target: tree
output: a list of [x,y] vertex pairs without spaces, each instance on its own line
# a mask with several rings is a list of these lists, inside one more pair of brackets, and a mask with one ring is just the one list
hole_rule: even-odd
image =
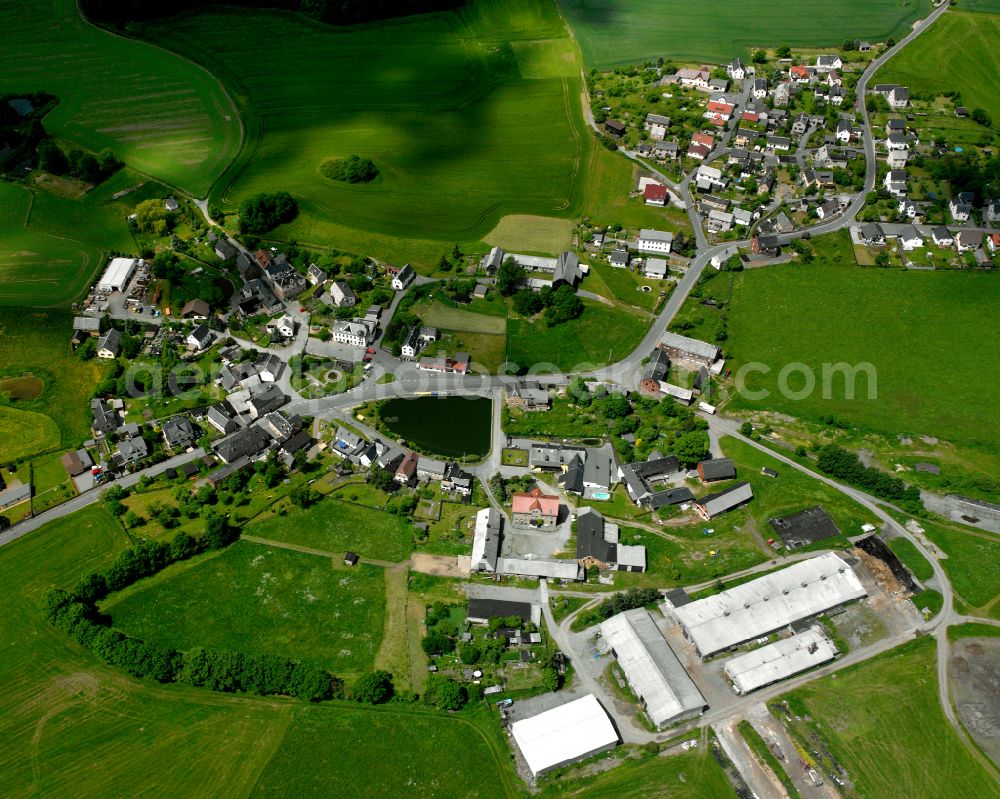
[[124,515],[123,520],[126,526],[131,529],[140,525],[143,519],[135,512],[129,509]]
[[369,470],[368,480],[371,485],[383,491],[390,492],[394,491],[398,486],[393,473],[381,467],[375,465]]
[[[166,235],[169,229],[168,213],[162,200],[156,199],[152,199],[141,202],[134,210],[136,228],[141,232],[151,233],[160,236]],[[156,261],[154,257],[154,276],[156,267]],[[172,259],[175,263],[177,258],[171,254]]]
[[289,492],[289,498],[293,505],[300,508],[305,509],[319,501],[320,497],[318,492],[306,486],[296,486]]
[[992,119],[988,113],[982,108],[977,107],[972,110],[970,116],[973,121],[982,126],[988,128],[992,126]]
[[573,288],[567,285],[562,285],[553,293],[551,303],[546,309],[544,315],[547,326],[551,327],[578,317],[583,313],[584,307],[582,301],[576,294]]
[[479,648],[474,644],[470,642],[465,642],[459,648],[459,657],[462,663],[466,665],[472,665],[478,662],[481,654]]
[[753,427],[752,422],[746,421],[741,424],[740,429],[740,434],[746,437],[751,437],[753,432]]
[[455,648],[455,644],[454,640],[436,629],[432,629],[428,633],[421,641],[421,645],[425,653],[430,656],[438,656],[452,652]]
[[542,669],[541,676],[540,685],[543,691],[548,692],[553,692],[559,689],[559,675],[556,669],[550,666],[548,666]]
[[59,146],[49,139],[45,139],[39,143],[37,150],[38,154],[38,168],[53,175],[65,175],[69,170],[69,165],[68,160],[65,154]]
[[460,684],[450,679],[439,684],[436,688],[436,705],[440,710],[455,711],[459,710],[466,704],[467,698],[465,688]]
[[605,417],[611,419],[621,419],[632,413],[632,405],[624,394],[612,393],[603,398],[600,402],[601,410]]
[[763,50],[755,50],[752,56],[753,63],[758,64],[765,64],[767,60],[767,53]]
[[529,317],[537,313],[543,309],[543,303],[539,295],[527,289],[523,289],[516,292],[513,296],[513,305],[516,312],[522,316]]
[[212,549],[220,549],[235,541],[238,536],[238,532],[235,528],[231,528],[224,516],[213,510],[209,510],[204,514],[205,528],[205,540],[208,547]]
[[244,201],[240,206],[240,217],[239,224],[241,232],[257,234],[265,233],[282,224],[290,222],[297,216],[298,210],[296,200],[287,192],[279,191],[270,193],[260,193]]
[[525,270],[512,256],[508,256],[497,270],[496,281],[496,287],[499,293],[503,296],[510,296],[514,294],[519,284],[525,278]]
[[379,172],[373,161],[369,158],[352,155],[345,159],[331,159],[323,163],[320,170],[323,175],[332,180],[353,184],[365,182],[369,182],[378,176]]
[[791,47],[787,45],[783,45],[776,48],[776,56],[780,59],[791,58]]
[[358,702],[372,704],[380,704],[386,702],[392,697],[394,690],[391,673],[383,670],[376,670],[359,678],[352,687],[351,694],[353,699]]
[[695,430],[679,435],[674,448],[674,452],[683,466],[690,467],[707,458],[710,452],[708,434],[701,430]]

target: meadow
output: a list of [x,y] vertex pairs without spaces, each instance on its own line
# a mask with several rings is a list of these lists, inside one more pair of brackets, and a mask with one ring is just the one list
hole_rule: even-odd
[[[513,786],[514,776],[496,733],[477,716],[459,717],[394,707],[367,709],[341,703],[313,706],[278,698],[260,699],[137,681],[106,665],[43,621],[39,603],[50,586],[71,586],[86,572],[105,568],[128,542],[117,523],[103,508],[91,506],[4,547],[0,559],[0,596],[5,610],[4,645],[0,653],[0,676],[6,689],[0,697],[0,736],[19,745],[4,747],[0,754],[5,793],[12,796],[90,796],[107,794],[107,785],[118,785],[130,795],[162,795],[166,784],[174,796],[243,798],[255,790],[272,796],[298,781],[323,778],[325,786],[340,784],[348,795],[364,795],[373,778],[408,795],[431,796],[435,782],[456,788],[452,795],[465,796],[486,785],[491,795],[520,795]],[[364,768],[344,768],[346,752],[354,764],[364,762]],[[403,749],[415,757],[398,758]]]
[[862,38],[877,41],[902,34],[931,9],[928,0],[843,0],[839,3],[811,4],[806,14],[795,2],[711,0],[696,4],[673,0],[559,0],[581,49],[586,68],[606,69],[639,62],[661,56],[683,60],[705,60],[724,64],[738,55],[748,57],[750,47],[787,44],[797,46],[839,45],[847,38]]
[[[970,344],[992,340],[991,310],[1000,299],[1000,279],[988,272],[926,272],[860,268],[855,265],[846,233],[815,241],[816,262],[749,270],[736,276],[729,314],[729,337],[724,346],[735,374],[742,365],[755,361],[769,371],[748,373],[745,392],[733,395],[733,408],[777,411],[814,421],[830,414],[863,430],[936,436],[958,445],[990,450],[1000,435],[1000,418],[994,412],[993,377],[1000,366],[1000,350]],[[877,372],[876,399],[869,399],[869,387],[863,371],[856,382],[854,399],[847,398],[843,375],[833,376],[829,398],[822,397],[823,364],[872,364]],[[784,396],[779,387],[781,370],[793,362],[807,365],[816,377],[816,389],[800,400]],[[801,372],[791,374],[787,382],[792,394],[805,387]],[[749,391],[768,391],[766,398],[750,399]]]
[[[914,93],[942,93],[957,90],[961,92],[962,104],[971,109],[979,107],[985,109],[997,124],[1000,120],[1000,90],[996,78],[1000,65],[996,44],[1000,36],[1000,16],[951,10],[885,65],[876,76],[877,82],[893,82],[908,85]],[[981,1],[974,7],[976,12],[989,11],[1000,15],[1000,2],[985,3]],[[963,9],[972,4],[961,3],[959,8]]]
[[[545,0],[478,0],[454,13],[425,15],[348,28],[325,26],[296,13],[210,10],[143,26],[144,37],[191,57],[230,86],[247,119],[249,144],[211,194],[215,203],[230,209],[249,194],[279,188],[290,191],[299,203],[300,217],[272,234],[430,266],[455,242],[479,242],[507,214],[571,218],[579,212],[593,140],[582,124],[578,59],[554,4]],[[375,180],[360,185],[331,181],[319,172],[323,161],[353,154],[371,158],[380,172]],[[245,45],[262,30],[268,30],[268,58]]]
[[952,523],[918,520],[919,525],[924,528],[926,537],[948,556],[939,562],[949,577],[955,595],[968,606],[967,611],[970,615],[982,615],[1000,619],[1000,536],[977,529]]
[[83,362],[71,354],[69,341],[72,335],[72,316],[64,311],[27,311],[0,307],[0,377],[30,374],[42,380],[42,393],[35,399],[14,401],[11,405],[0,405],[0,448],[8,459],[37,455],[58,447],[79,446],[89,435],[91,421],[89,400],[102,372],[100,365],[94,361]]
[[0,93],[45,91],[59,97],[59,104],[45,120],[45,127],[53,134],[95,151],[110,147],[128,165],[202,197],[235,155],[243,142],[240,118],[228,97],[213,77],[191,62],[166,50],[107,32],[82,20],[74,0],[17,2],[13,0],[0,0],[0,16],[5,22],[4,48],[0,49]]
[[380,643],[384,622],[385,598],[382,568],[361,564],[356,569],[332,568],[329,558],[239,541],[217,556],[208,556],[174,566],[113,596],[101,608],[112,616],[114,626],[128,634],[185,651],[198,646],[249,653],[286,655],[348,677],[370,670]]
[[[294,510],[291,516],[275,517],[248,525],[246,532],[257,537],[339,553],[350,550],[364,557],[373,557],[396,562],[407,559],[412,548],[412,527],[406,519],[348,501],[325,499],[306,510]],[[351,491],[345,488],[344,492],[349,499]]]
[[934,638],[927,637],[906,643],[877,658],[842,670],[834,676],[814,681],[786,696],[798,716],[807,713],[835,759],[846,769],[858,795],[874,799],[888,799],[903,796],[924,796],[945,799],[964,797],[999,797],[1000,788],[950,727],[939,704]]

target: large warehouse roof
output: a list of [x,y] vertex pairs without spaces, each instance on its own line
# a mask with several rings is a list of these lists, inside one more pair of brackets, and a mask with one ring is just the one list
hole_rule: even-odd
[[725,664],[725,674],[732,682],[737,693],[744,694],[799,673],[837,657],[838,651],[834,644],[815,626],[808,630],[731,659]]
[[631,687],[645,704],[645,710],[655,725],[660,727],[674,720],[702,711],[708,703],[691,680],[646,610],[639,608],[621,613],[601,623],[601,635],[610,644]]
[[834,553],[826,553],[698,601],[671,610],[683,627],[687,635],[695,644],[703,658],[754,638],[768,634],[789,624],[866,595],[866,591],[851,568]]
[[583,697],[532,717],[515,722],[511,729],[515,740],[533,774],[537,775],[562,765],[614,747],[619,739],[608,715],[593,695]]
[[103,290],[114,291],[121,290],[130,278],[137,264],[136,259],[121,257],[117,257],[112,259],[98,283],[98,289]]

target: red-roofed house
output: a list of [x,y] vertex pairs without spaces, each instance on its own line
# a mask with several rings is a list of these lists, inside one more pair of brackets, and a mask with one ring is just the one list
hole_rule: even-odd
[[416,470],[419,458],[417,454],[411,451],[407,453],[398,466],[395,473],[395,480],[403,485],[408,485],[412,483],[416,474]]
[[810,75],[809,71],[805,66],[799,65],[794,65],[789,69],[790,76],[792,79],[800,83],[808,83],[810,79]]
[[725,124],[731,116],[735,106],[725,102],[716,100],[710,100],[707,105],[707,109],[704,116],[715,124]]
[[254,257],[261,269],[266,269],[271,266],[272,262],[271,256],[267,251],[260,249],[255,253]]
[[989,249],[991,253],[996,253],[1000,248],[1000,233],[995,233],[989,235],[987,239],[987,244]]
[[646,205],[665,206],[667,200],[668,192],[666,187],[662,185],[654,183],[647,183],[644,189],[644,197]]
[[527,493],[514,493],[512,499],[512,524],[520,526],[527,526],[550,529],[557,527],[559,512],[559,496],[544,495],[539,487]]
[[752,123],[757,123],[760,119],[760,115],[756,113],[748,111],[744,111],[741,116],[741,121]]
[[696,132],[692,138],[692,143],[706,146],[710,148],[714,147],[715,142],[715,138],[714,134],[707,132]]

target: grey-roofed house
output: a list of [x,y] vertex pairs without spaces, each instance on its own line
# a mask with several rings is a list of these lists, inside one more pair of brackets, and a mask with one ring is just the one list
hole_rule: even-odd
[[224,261],[231,258],[237,254],[236,248],[226,239],[221,238],[215,243],[214,252],[219,259]]
[[720,351],[719,347],[713,344],[674,333],[666,332],[661,339],[660,346],[665,350],[672,361],[688,361],[709,367],[718,359]]
[[212,341],[212,334],[209,328],[204,324],[200,324],[186,337],[186,342],[190,349],[197,351],[204,349],[210,345]]
[[417,463],[416,475],[418,480],[430,480],[439,481],[444,479],[448,470],[448,465],[446,461],[421,455]]
[[285,364],[277,355],[270,353],[264,353],[255,362],[254,367],[263,382],[276,382],[280,377],[285,368]]
[[195,429],[192,423],[186,416],[175,416],[163,422],[161,429],[167,447],[175,450],[185,448],[194,442],[196,435]]
[[239,423],[235,420],[237,415],[235,410],[229,402],[224,400],[211,406],[206,413],[205,420],[223,434],[228,434],[233,432],[239,428]]
[[252,425],[213,443],[213,450],[218,458],[227,464],[231,464],[242,458],[250,458],[262,452],[272,444],[272,437],[258,425]]
[[568,285],[574,289],[582,278],[583,273],[580,267],[579,259],[575,253],[571,251],[563,251],[557,259],[552,282],[552,288],[557,288],[561,285]]
[[338,307],[352,307],[357,303],[357,298],[354,292],[345,281],[340,280],[332,283],[330,287],[330,295],[334,304]]
[[668,373],[670,364],[669,354],[663,349],[658,347],[653,349],[650,355],[642,373],[642,380],[649,380],[660,381],[664,379]]
[[251,397],[247,402],[247,408],[251,418],[256,419],[282,406],[288,401],[288,397],[284,394],[278,386],[272,383],[267,386],[262,392]]
[[107,434],[113,432],[119,428],[122,424],[121,416],[107,401],[101,398],[96,398],[92,400],[92,411],[94,419],[93,428],[96,434]]
[[[637,505],[650,506],[656,496],[667,492],[656,492],[655,486],[676,475],[680,470],[680,464],[676,456],[671,455],[666,457],[659,457],[622,465],[618,468],[618,475],[624,484],[631,498]],[[662,504],[678,504],[672,502]]]
[[749,482],[740,482],[720,492],[709,494],[696,501],[695,509],[704,519],[708,520],[720,514],[731,510],[744,504],[753,498],[752,488]]
[[494,508],[486,508],[477,512],[470,564],[470,572],[496,572],[501,546],[503,525],[503,515]]
[[119,443],[118,448],[113,457],[114,461],[118,464],[123,465],[135,462],[145,457],[149,454],[149,450],[145,440],[140,436],[123,440]]
[[474,476],[470,473],[465,471],[456,463],[453,462],[448,464],[447,472],[441,483],[442,490],[453,491],[464,497],[471,496],[474,483]]
[[617,524],[607,523],[599,512],[588,507],[578,509],[576,524],[576,558],[586,569],[595,566],[601,569],[610,569],[629,572],[644,572],[646,568],[646,547],[620,544],[618,539],[619,533]]
[[609,257],[609,261],[612,266],[620,268],[623,268],[628,266],[630,258],[629,249],[620,247],[612,251]]
[[548,410],[551,406],[551,398],[547,390],[542,389],[536,381],[519,381],[508,387],[507,392],[507,406],[530,411]]
[[104,359],[112,359],[117,358],[121,351],[121,334],[117,329],[111,328],[98,340],[96,351],[97,357]]
[[585,456],[586,451],[583,447],[573,446],[563,446],[558,444],[534,443],[529,447],[529,469],[559,470],[568,465],[576,458],[582,455]]
[[32,494],[32,487],[31,483],[22,483],[22,484],[8,488],[0,492],[0,510],[2,510],[28,500]]

